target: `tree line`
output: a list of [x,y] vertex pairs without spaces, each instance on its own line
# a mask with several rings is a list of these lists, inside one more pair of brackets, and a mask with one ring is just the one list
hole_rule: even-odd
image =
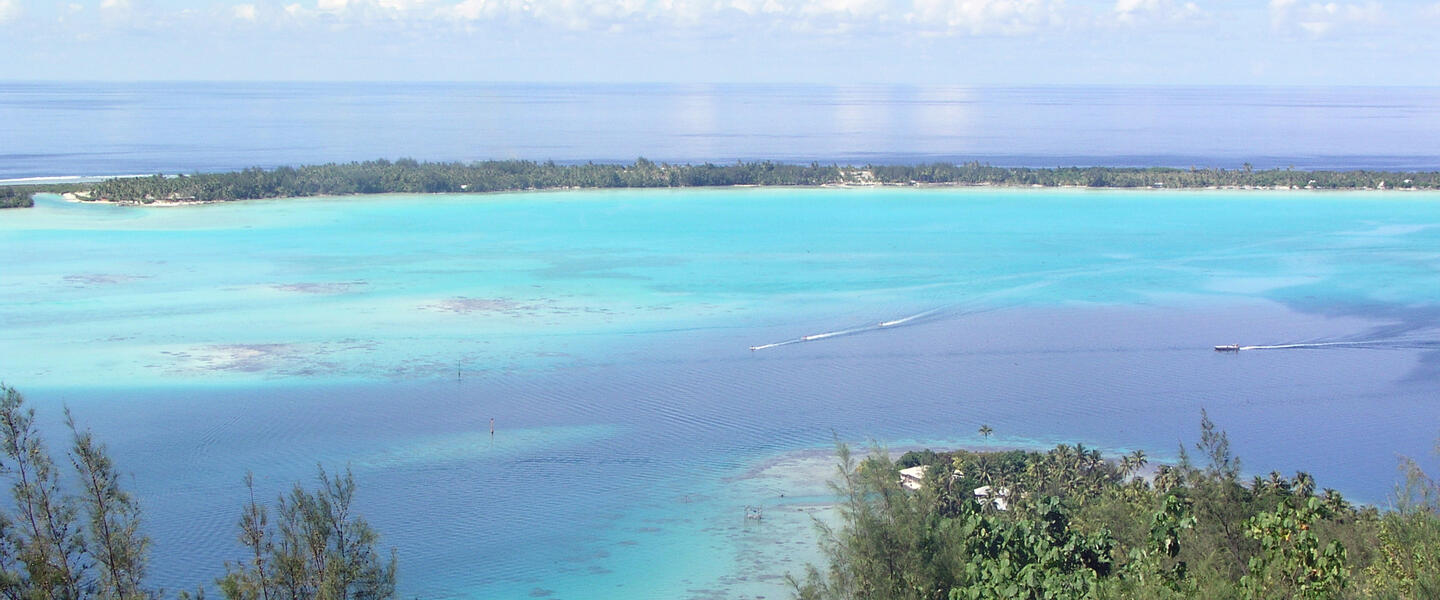
[[33,206],[33,202],[32,193],[15,187],[0,187],[0,209],[9,208],[27,208]]
[[629,164],[563,164],[517,160],[470,162],[421,162],[411,159],[366,161],[268,169],[251,168],[233,172],[109,179],[89,186],[90,198],[129,203],[149,203],[159,201],[199,202],[307,196],[394,193],[460,193],[583,188],[663,188],[750,185],[783,186],[852,185],[967,185],[1130,188],[1191,188],[1236,187],[1318,189],[1440,189],[1440,172],[1309,171],[1288,169],[1198,169],[1097,167],[1036,168],[1000,167],[980,163],[846,166],[762,161],[727,164],[666,164],[640,158]]
[[[0,478],[9,487],[11,502],[0,513],[0,598],[7,600],[155,600],[167,594],[146,584],[151,541],[142,531],[140,504],[121,485],[123,478],[104,446],[87,430],[79,427],[67,409],[65,416],[71,438],[58,463],[35,426],[35,411],[25,406],[21,393],[0,383]],[[352,512],[355,484],[351,473],[330,474],[321,469],[318,488],[310,491],[298,484],[271,508],[255,499],[252,477],[245,477],[251,495],[242,508],[237,537],[248,553],[223,567],[225,571],[215,582],[226,600],[390,600],[395,597],[396,557],[377,553],[378,536],[365,520]],[[180,600],[204,600],[205,590],[178,591]]]
[[[840,499],[838,524],[820,529],[827,563],[791,579],[799,599],[919,600],[1165,598],[1244,599],[1404,599],[1440,597],[1440,487],[1411,461],[1406,461],[1407,481],[1396,493],[1394,510],[1354,505],[1332,489],[1320,489],[1309,474],[1242,477],[1239,460],[1232,455],[1226,435],[1203,414],[1197,461],[1182,447],[1179,463],[1148,470],[1143,451],[1110,461],[1081,445],[1062,445],[1048,452],[911,452],[894,462],[882,450],[858,460],[842,445],[839,478],[833,485]],[[901,485],[900,468],[927,465],[919,490]]]

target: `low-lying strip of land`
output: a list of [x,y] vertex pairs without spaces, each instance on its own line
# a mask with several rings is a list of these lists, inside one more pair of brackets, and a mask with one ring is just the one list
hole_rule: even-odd
[[641,158],[630,164],[563,164],[515,160],[472,162],[421,162],[409,159],[341,163],[269,169],[253,168],[232,172],[114,178],[94,183],[0,187],[0,207],[32,206],[32,194],[39,192],[71,192],[80,200],[138,204],[212,202],[248,199],[390,193],[461,193],[590,188],[654,188],[748,186],[927,186],[940,185],[973,186],[1199,189],[1440,190],[1440,172],[1315,171],[1272,169],[1081,167],[1041,168],[991,166],[983,163],[849,166],[781,163],[766,161],[725,164],[664,164]]

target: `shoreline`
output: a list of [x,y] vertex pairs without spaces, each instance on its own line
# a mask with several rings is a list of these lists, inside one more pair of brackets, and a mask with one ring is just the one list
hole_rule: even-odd
[[566,192],[637,191],[812,190],[832,189],[836,190],[905,189],[919,190],[982,189],[1013,191],[1035,191],[1046,190],[1144,193],[1255,192],[1269,193],[1284,192],[1328,194],[1367,193],[1440,194],[1440,189],[1400,188],[1313,188],[1270,186],[1228,186],[1144,188],[1140,187],[1061,185],[1057,186],[978,183],[919,183],[913,184],[879,183],[874,184],[831,183],[818,185],[742,184],[715,186],[653,187],[604,187],[570,186],[487,191],[435,192],[379,192],[344,194],[322,194],[303,196],[281,196],[224,200],[155,200],[150,202],[81,198],[82,192],[35,192],[59,196],[62,201],[77,204],[164,208],[184,207],[259,201],[281,201],[317,199],[373,198],[388,196],[413,196],[482,197],[509,194]]
[[70,193],[65,199],[125,205],[174,206],[243,200],[387,194],[485,194],[501,192],[537,192],[597,189],[798,188],[1027,189],[1163,191],[1178,190],[1220,191],[1440,191],[1440,171],[1412,172],[1253,170],[1248,165],[1242,170],[1152,167],[1080,167],[1024,168],[996,167],[977,162],[898,165],[807,165],[761,161],[722,164],[660,164],[641,158],[630,164],[561,164],[528,161],[426,162],[404,159],[247,169],[227,172],[108,178],[94,183],[76,182],[0,187],[7,195],[27,200],[37,193]]
[[[755,526],[732,540],[733,570],[721,577],[721,585],[730,597],[783,597],[792,590],[786,576],[803,577],[807,564],[824,570],[826,561],[817,525],[838,528],[844,524],[838,509],[843,500],[830,486],[838,477],[839,463],[835,447],[816,446],[781,451],[757,457],[744,466],[739,474],[722,478],[723,487],[731,491],[723,500],[725,514],[749,513],[752,508],[758,509]],[[1044,454],[1054,448],[1002,443],[980,444],[956,440],[950,443],[913,445],[881,448],[895,461],[907,451],[932,450],[938,453],[962,451],[981,453],[1000,453],[1015,450]],[[1151,482],[1158,467],[1174,463],[1152,458],[1135,476]],[[857,465],[869,455],[874,446],[850,444]],[[1125,453],[1114,451],[1103,454],[1106,462],[1117,462]]]
[[[148,203],[140,202],[118,201],[103,199],[80,198],[84,192],[64,192],[59,194],[61,200],[68,203],[119,206],[148,207],[164,208],[169,207],[180,207],[201,205],[218,204],[228,202],[237,202],[241,200],[225,201],[217,200],[195,201],[158,200]],[[282,200],[285,198],[272,198],[276,200]]]

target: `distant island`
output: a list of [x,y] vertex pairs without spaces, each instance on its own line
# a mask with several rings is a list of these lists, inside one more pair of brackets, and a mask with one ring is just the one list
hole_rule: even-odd
[[630,164],[563,164],[516,160],[469,162],[422,162],[411,159],[385,160],[182,175],[114,178],[92,183],[0,187],[0,208],[33,206],[32,194],[46,192],[72,194],[73,199],[133,204],[216,202],[247,199],[392,193],[467,193],[592,188],[661,188],[747,186],[971,186],[1193,189],[1296,189],[1341,190],[1385,189],[1440,190],[1440,172],[1310,171],[1287,169],[1160,168],[1096,167],[1031,168],[991,166],[983,163],[843,166],[812,163],[805,165],[763,161],[728,164],[665,164],[641,158]]

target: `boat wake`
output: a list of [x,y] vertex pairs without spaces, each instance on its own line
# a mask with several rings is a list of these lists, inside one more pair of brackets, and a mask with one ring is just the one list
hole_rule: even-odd
[[749,346],[750,351],[760,351],[789,345],[840,337],[916,324],[928,321],[940,315],[942,309],[934,309],[896,319],[878,322],[872,325],[856,327],[841,330],[804,335],[798,338],[759,345]]
[[1262,350],[1306,349],[1337,348],[1378,349],[1400,350],[1409,349],[1440,349],[1440,341],[1428,340],[1381,340],[1315,342],[1263,345],[1246,345],[1233,348],[1237,351]]
[[1263,350],[1286,349],[1311,348],[1318,348],[1338,346],[1353,346],[1366,344],[1375,342],[1317,342],[1315,343],[1299,343],[1287,344],[1265,345],[1254,345],[1240,346],[1237,350]]

